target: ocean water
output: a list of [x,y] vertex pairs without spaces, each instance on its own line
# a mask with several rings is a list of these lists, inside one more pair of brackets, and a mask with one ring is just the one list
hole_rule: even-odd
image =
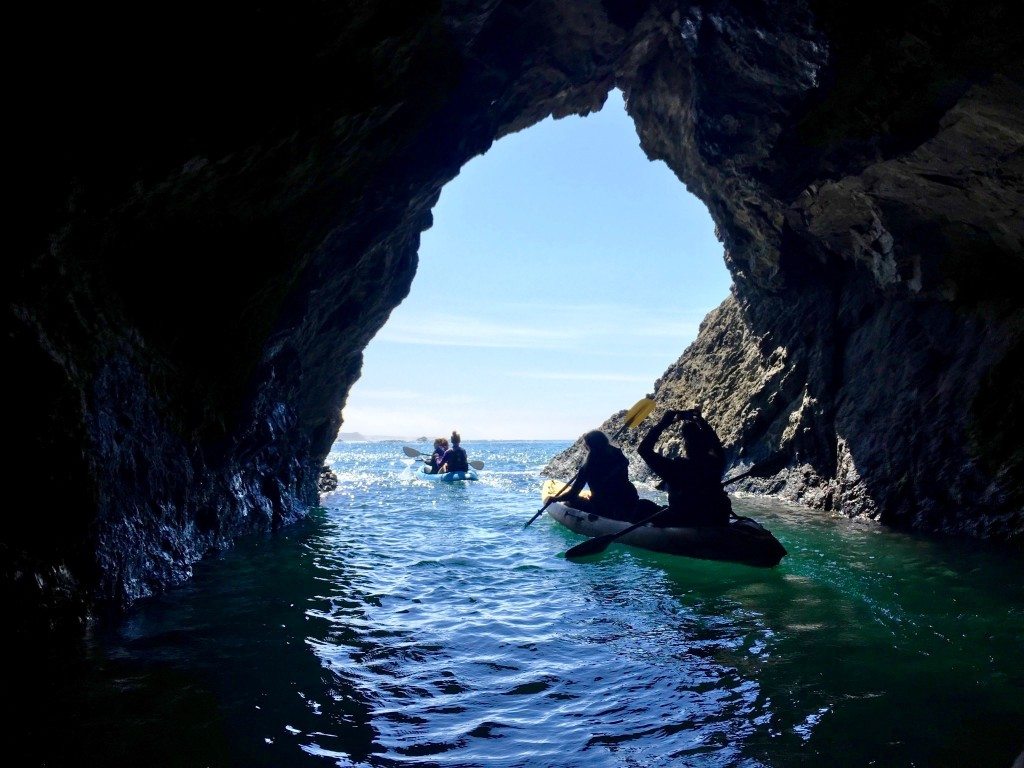
[[137,606],[127,618],[95,628],[76,656],[51,659],[27,708],[31,725],[20,734],[27,764],[110,766],[1006,766],[1024,746],[1024,564],[1018,556],[983,545],[910,536],[763,501],[736,499],[733,506],[765,523],[790,552],[778,568],[766,569],[657,555],[616,545],[586,562],[567,562],[560,554],[581,539],[544,516],[524,531],[523,525],[539,507],[539,471],[564,442],[468,442],[470,458],[486,461],[479,483],[448,485],[423,481],[397,443],[337,443],[328,460],[341,482],[309,519],[274,536],[253,539],[199,565],[190,584]]

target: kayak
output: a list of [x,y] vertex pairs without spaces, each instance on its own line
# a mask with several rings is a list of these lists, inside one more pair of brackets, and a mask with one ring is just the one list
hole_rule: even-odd
[[[726,561],[761,567],[774,567],[788,552],[768,530],[752,519],[741,517],[731,521],[728,526],[700,527],[657,527],[650,523],[618,538],[615,542],[662,553],[695,558]],[[632,523],[577,510],[560,502],[553,502],[547,508],[547,515],[576,533],[591,537],[617,533],[629,527]],[[542,491],[542,497],[553,495],[565,485],[557,481],[547,480]]]
[[442,482],[475,481],[480,479],[475,469],[470,469],[464,472],[452,472],[432,474],[427,471],[427,467],[425,465],[419,473],[423,478],[428,480]]

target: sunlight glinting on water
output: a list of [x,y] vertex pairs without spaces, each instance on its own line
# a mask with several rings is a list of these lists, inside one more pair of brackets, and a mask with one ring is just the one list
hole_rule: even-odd
[[[553,556],[573,539],[546,519],[536,532],[518,530],[537,502],[535,474],[542,464],[530,450],[510,451],[505,443],[491,453],[483,442],[472,455],[490,465],[477,484],[442,487],[416,478],[417,464],[410,460],[380,475],[380,464],[351,465],[352,452],[374,457],[378,448],[349,449],[349,492],[365,493],[367,481],[402,490],[368,506],[326,502],[325,545],[317,565],[334,576],[331,608],[313,613],[333,625],[356,629],[351,643],[310,642],[324,665],[359,688],[368,703],[380,747],[403,762],[446,764],[656,765],[687,759],[702,765],[761,765],[765,741],[807,745],[843,698],[869,700],[883,694],[873,689],[830,693],[820,671],[801,662],[800,643],[822,641],[856,654],[877,643],[909,642],[919,628],[887,588],[895,575],[872,567],[872,544],[887,543],[872,530],[836,524],[813,513],[787,510],[793,525],[806,524],[816,536],[790,541],[791,558],[773,571],[687,560],[663,570],[664,557],[615,547],[603,556],[601,566],[572,563]],[[790,701],[773,700],[759,681],[786,675]],[[750,508],[777,521],[783,516],[778,505],[753,502]],[[763,746],[744,754],[747,741]]]

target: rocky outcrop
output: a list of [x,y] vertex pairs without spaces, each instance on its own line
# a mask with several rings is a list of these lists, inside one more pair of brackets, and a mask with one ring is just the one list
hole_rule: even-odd
[[[992,336],[993,319],[984,312],[975,317],[972,332],[947,334],[954,319],[942,301],[909,309],[894,301],[882,301],[854,315],[836,311],[848,298],[804,293],[787,297],[785,293],[752,305],[733,295],[705,319],[697,339],[655,384],[656,419],[661,408],[700,408],[727,446],[731,476],[783,454],[789,467],[775,476],[744,480],[736,487],[855,517],[876,518],[887,525],[1020,542],[1022,531],[1019,449],[1013,447],[1015,392],[993,391],[1017,354],[1009,334]],[[635,451],[645,430],[644,425],[620,438],[637,482],[657,481]],[[579,442],[554,460],[545,472],[560,477],[570,476],[584,456]],[[670,430],[658,448],[672,455],[683,450],[678,434]],[[613,432],[621,423],[621,413],[601,426]],[[960,403],[964,391],[975,391],[974,402]],[[992,416],[994,408],[1008,418],[1003,422]],[[801,324],[779,322],[799,317]]]
[[[780,168],[766,179],[752,169],[776,163],[796,135],[838,130],[824,110],[849,100],[857,80],[835,79],[831,93],[786,131],[763,159],[746,149],[733,155],[751,171],[741,176],[742,190],[722,202],[727,261],[736,279],[733,296],[707,318],[696,341],[655,385],[655,397],[664,408],[701,407],[720,433],[737,469],[783,452],[791,457],[789,469],[770,480],[746,480],[745,489],[777,494],[822,509],[878,519],[889,525],[1024,542],[1024,454],[1020,447],[1024,382],[1017,371],[1024,315],[1013,288],[1024,267],[1024,221],[1021,217],[1024,173],[1024,94],[1017,65],[972,83],[965,79],[933,83],[923,73],[944,71],[956,54],[905,30],[890,60],[897,77],[919,81],[935,110],[946,94],[946,108],[927,129],[891,94],[871,94],[853,114],[854,123],[841,129],[847,146],[805,144],[820,166],[814,180],[791,187],[793,172]],[[673,163],[670,138],[644,131],[643,102],[630,104],[649,150]],[[871,141],[858,140],[867,110],[888,102],[893,112],[870,133]],[[548,468],[552,474],[568,474],[580,454],[576,445]],[[684,179],[700,159],[674,165]],[[969,37],[942,37],[951,46],[974,44]],[[833,41],[837,56],[852,45],[841,37]],[[635,462],[638,479],[648,479],[642,462]],[[804,174],[806,160],[796,157],[793,167]],[[835,60],[833,78],[849,66]],[[905,127],[898,134],[885,131],[898,123]],[[794,195],[777,193],[802,186]],[[669,438],[666,450],[680,450]],[[905,95],[914,104],[922,95]]]
[[[47,623],[97,601],[120,605],[186,578],[195,559],[241,535],[295,519],[317,496],[317,479],[366,344],[406,293],[416,267],[418,240],[443,185],[495,139],[545,118],[598,109],[612,86],[622,88],[646,152],[665,161],[713,213],[736,284],[734,300],[717,314],[732,326],[706,324],[700,342],[680,360],[678,380],[696,377],[705,389],[737,393],[721,426],[740,460],[780,445],[792,446],[806,480],[785,485],[814,503],[921,526],[1014,538],[1020,531],[1019,381],[1012,359],[1020,348],[1020,311],[1011,289],[1021,268],[1021,27],[1017,5],[931,1],[855,5],[824,0],[678,3],[607,0],[414,4],[270,2],[247,8],[184,1],[151,16],[97,8],[24,12],[17,29],[43,77],[20,80],[10,98],[24,172],[12,179],[24,205],[13,255],[5,261],[5,356],[14,375],[10,439],[17,517],[0,539],[0,562],[7,594]],[[765,384],[738,381],[732,357]]]

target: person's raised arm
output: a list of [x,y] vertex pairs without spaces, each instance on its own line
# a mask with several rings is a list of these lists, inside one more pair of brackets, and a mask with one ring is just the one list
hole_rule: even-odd
[[669,473],[670,460],[655,451],[654,447],[666,428],[677,420],[683,412],[670,410],[664,413],[660,419],[645,436],[638,446],[638,453],[651,469],[664,480]]

